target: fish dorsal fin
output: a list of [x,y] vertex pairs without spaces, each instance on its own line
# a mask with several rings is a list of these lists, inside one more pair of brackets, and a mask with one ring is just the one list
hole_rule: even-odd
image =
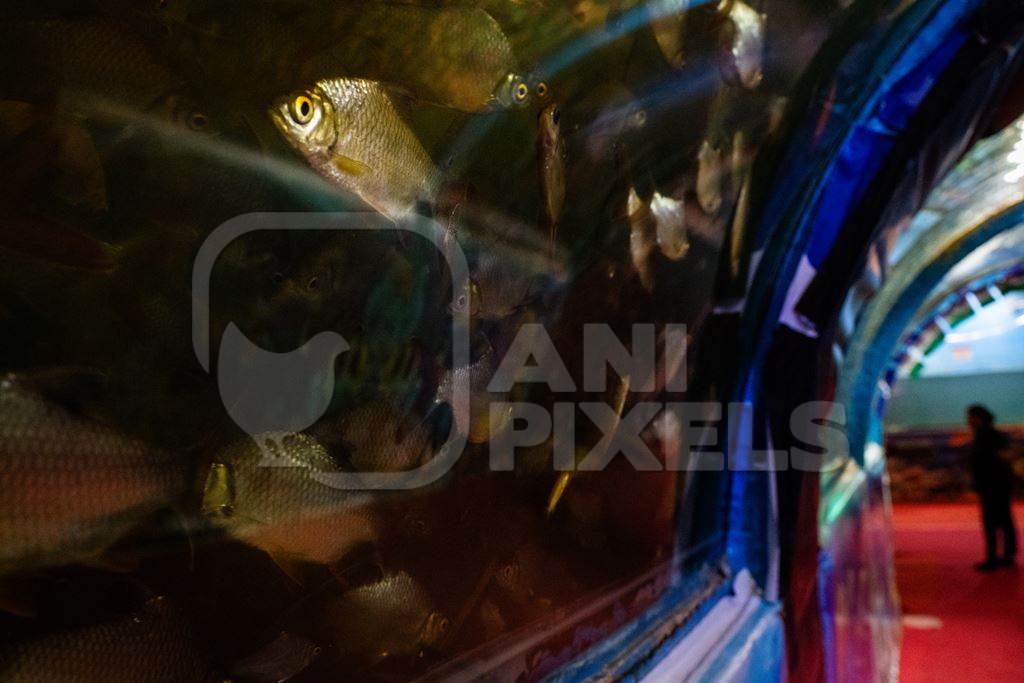
[[405,86],[391,82],[379,82],[379,85],[391,101],[400,114],[408,114],[413,105],[416,100],[415,94]]
[[20,372],[10,378],[21,390],[30,392],[42,398],[57,404],[73,413],[80,414],[84,412],[84,407],[106,398],[110,389],[108,376],[96,368],[80,366],[56,366],[24,372]]

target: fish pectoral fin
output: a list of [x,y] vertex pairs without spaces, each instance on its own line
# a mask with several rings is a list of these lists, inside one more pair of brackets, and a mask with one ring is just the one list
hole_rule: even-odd
[[343,155],[339,155],[334,157],[332,164],[342,173],[356,177],[360,177],[371,171],[371,167],[360,161]]

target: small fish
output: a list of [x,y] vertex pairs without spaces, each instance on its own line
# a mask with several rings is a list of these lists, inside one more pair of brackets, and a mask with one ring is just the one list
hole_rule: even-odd
[[317,172],[341,189],[354,193],[375,209],[396,222],[413,213],[419,201],[434,202],[439,184],[438,171],[415,135],[402,119],[384,87],[377,82],[359,79],[338,78],[318,81],[313,88],[278,100],[270,111],[271,118],[291,145],[303,155]]
[[10,167],[15,170],[0,193],[0,199],[5,204],[24,204],[29,197],[41,197],[51,194],[59,200],[91,214],[99,213],[107,208],[106,182],[101,157],[87,131],[78,120],[49,106],[17,101],[0,101],[0,152],[7,160]]
[[244,439],[227,447],[217,454],[206,481],[203,508],[204,514],[269,523],[300,515],[310,506],[327,507],[345,499],[339,492],[322,485],[313,477],[313,473],[337,470],[336,463],[324,447],[313,437],[303,434],[280,433],[259,435],[253,439]]
[[530,88],[523,78],[515,74],[510,73],[500,82],[493,92],[491,97],[488,101],[488,107],[494,109],[506,109],[524,107],[529,103]]
[[684,202],[663,196],[659,193],[655,192],[650,203],[650,210],[656,224],[656,239],[662,254],[673,262],[681,259],[689,252],[690,245],[687,233]]
[[468,6],[446,7],[421,7],[405,3],[367,2],[355,5],[347,16],[348,8],[343,8],[334,30],[345,37],[313,60],[323,73],[340,73],[397,84],[417,99],[469,113],[527,105],[531,88],[518,73],[513,48],[498,22],[482,8]]
[[417,419],[407,411],[402,410],[385,399],[374,399],[340,415],[338,419],[317,430],[325,441],[331,438],[339,438],[349,453],[349,462],[357,471],[370,472],[391,472],[408,471],[419,466],[430,457],[433,432],[426,421]]
[[536,294],[536,283],[540,274],[541,265],[534,258],[541,247],[528,251],[528,258],[523,258],[523,254],[514,252],[499,239],[488,239],[464,242],[464,247],[473,254],[470,264],[469,279],[461,290],[453,293],[450,309],[457,312],[467,311],[472,317],[487,320],[503,320],[521,311]]
[[718,7],[728,6],[728,13],[722,38],[726,53],[723,65],[723,76],[726,82],[748,89],[755,89],[763,81],[763,68],[767,15],[758,12],[741,0],[732,0],[731,4],[724,1]]
[[202,654],[201,644],[181,611],[173,607],[165,597],[157,597],[150,600],[138,611],[98,624],[60,632],[37,639],[23,642],[8,642],[0,646],[0,676],[6,681],[82,681],[111,680],[143,683],[156,679],[215,683],[225,680]]
[[137,111],[148,111],[182,86],[182,82],[139,35],[138,27],[127,21],[109,18],[82,18],[72,19],[3,20],[0,24],[0,91],[0,98],[49,103],[57,95],[82,95],[102,98]]
[[740,130],[733,135],[730,163],[730,179],[731,187],[735,189],[741,187],[750,165],[751,160],[756,150],[748,144],[746,131]]
[[0,101],[0,151],[11,170],[0,190],[0,244],[3,248],[49,262],[90,270],[108,271],[113,269],[116,249],[66,222],[70,216],[64,211],[59,219],[50,214],[53,205],[66,206],[89,222],[107,209],[107,186],[101,158],[89,135],[79,121],[51,106],[14,101]]
[[207,473],[201,511],[233,536],[267,552],[280,564],[285,560],[299,560],[324,564],[336,563],[358,544],[375,540],[374,519],[369,510],[363,507],[367,497],[327,486],[315,478],[316,473],[337,471],[335,460],[317,440],[305,434],[278,434],[272,440],[280,446],[267,461],[265,450],[249,439],[233,444],[217,454]]
[[[456,429],[472,443],[484,443],[495,436],[491,432],[492,422],[499,427],[505,427],[511,420],[499,415],[491,416],[492,405],[507,400],[500,395],[488,392],[488,386],[497,369],[494,349],[488,348],[473,364],[448,371],[442,378],[437,392],[436,403],[449,403],[453,411]],[[454,402],[453,388],[459,380],[468,383],[470,393],[468,411],[461,410]]]
[[726,178],[726,166],[725,155],[723,151],[712,146],[710,142],[705,139],[698,153],[697,197],[701,207],[708,215],[715,216],[722,207],[724,202],[724,185]]
[[770,98],[768,105],[768,117],[766,135],[771,136],[775,135],[781,127],[784,120],[789,102],[789,98],[779,95]]
[[203,133],[216,134],[218,131],[211,114],[203,110],[198,103],[191,99],[180,95],[172,93],[159,103],[154,113],[159,115],[181,130],[196,133]]
[[8,375],[0,380],[0,516],[4,540],[0,547],[0,571],[57,565],[92,560],[149,514],[175,502],[185,491],[188,462],[174,454],[156,450],[142,441],[74,413],[44,397],[18,376]]
[[540,163],[541,185],[546,217],[549,227],[550,246],[553,252],[556,242],[557,228],[565,201],[566,171],[566,150],[560,127],[561,119],[561,112],[557,105],[551,104],[542,111],[539,118],[539,144],[538,155]]
[[351,589],[327,605],[328,620],[337,639],[338,650],[346,655],[356,657],[361,661],[371,665],[390,657],[407,657],[416,656],[439,643],[450,628],[449,618],[435,608],[430,597],[418,582],[406,572],[399,571],[385,576],[376,582]]
[[659,48],[667,63],[675,69],[681,69],[685,62],[683,35],[686,13],[689,8],[690,0],[655,0],[648,4],[648,11],[652,16],[650,23],[651,29]]
[[478,285],[471,278],[466,280],[465,286],[454,292],[453,293],[450,309],[453,313],[465,313],[472,318],[479,314],[480,306],[480,290]]
[[654,285],[653,273],[650,263],[650,258],[656,246],[656,234],[649,205],[640,199],[634,187],[631,187],[627,198],[627,214],[630,231],[630,252],[633,265],[640,278],[641,283],[648,292],[653,291]]
[[500,564],[495,573],[494,583],[503,599],[510,602],[518,608],[543,611],[552,605],[550,590],[553,583],[553,572],[555,564],[544,547],[535,541],[527,540],[518,546],[507,561]]

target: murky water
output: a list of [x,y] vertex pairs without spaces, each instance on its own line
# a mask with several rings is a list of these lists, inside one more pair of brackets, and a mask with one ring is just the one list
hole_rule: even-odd
[[[787,95],[840,8],[812,0],[744,3],[522,0],[368,2],[98,0],[85,3],[10,3],[1,20],[0,145],[7,179],[0,191],[0,363],[0,462],[2,526],[4,675],[138,679],[399,679],[485,670],[502,679],[536,679],[554,670],[649,606],[665,590],[673,559],[696,566],[717,561],[722,476],[665,470],[679,449],[676,425],[662,415],[634,428],[627,418],[643,402],[716,399],[731,356],[707,320],[714,299],[742,296],[745,188],[755,152],[780,134]],[[640,471],[621,454],[600,471],[560,473],[551,435],[517,449],[511,469],[493,471],[494,443],[524,429],[507,406],[523,402],[576,427],[570,462],[604,452],[603,434],[635,429],[660,471]],[[282,230],[272,220],[215,250],[207,299],[195,292],[196,260],[224,221],[255,212],[363,212],[364,230]],[[657,372],[651,381],[605,368],[600,388],[585,381],[587,325],[606,324],[634,354],[643,354],[635,325],[650,325]],[[453,467],[430,484],[406,492],[332,487],[332,474],[405,473],[430,464],[453,438],[466,443]],[[515,345],[552,349],[569,387],[515,373],[513,387],[494,387],[492,380]],[[469,276],[453,281],[449,258],[463,253]],[[672,342],[668,325],[687,325],[689,348]],[[606,406],[597,423],[580,403]],[[401,227],[431,225],[428,240]]]

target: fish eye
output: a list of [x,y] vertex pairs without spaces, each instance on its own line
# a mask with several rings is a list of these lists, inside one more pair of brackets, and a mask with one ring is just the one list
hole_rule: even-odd
[[635,122],[637,126],[644,126],[647,121],[647,116],[646,112],[642,108],[634,113],[633,117]]
[[528,86],[524,83],[519,83],[515,88],[514,92],[514,96],[517,102],[522,102],[526,100],[529,95],[529,90]]
[[193,112],[188,119],[188,127],[192,130],[197,131],[205,129],[209,122],[209,120],[206,115],[200,112]]
[[232,517],[234,513],[234,507],[229,504],[222,504],[219,508],[219,512],[222,517],[228,518]]
[[536,93],[539,98],[544,98],[548,95],[549,91],[547,84],[545,82],[541,82],[536,85]]
[[313,101],[306,95],[300,94],[294,98],[290,106],[292,118],[299,124],[305,124],[312,120],[314,109]]
[[282,284],[284,282],[285,278],[284,274],[280,272],[274,272],[271,276],[271,282],[278,285]]
[[314,276],[309,280],[307,284],[307,288],[312,291],[318,291],[320,284],[319,277]]

